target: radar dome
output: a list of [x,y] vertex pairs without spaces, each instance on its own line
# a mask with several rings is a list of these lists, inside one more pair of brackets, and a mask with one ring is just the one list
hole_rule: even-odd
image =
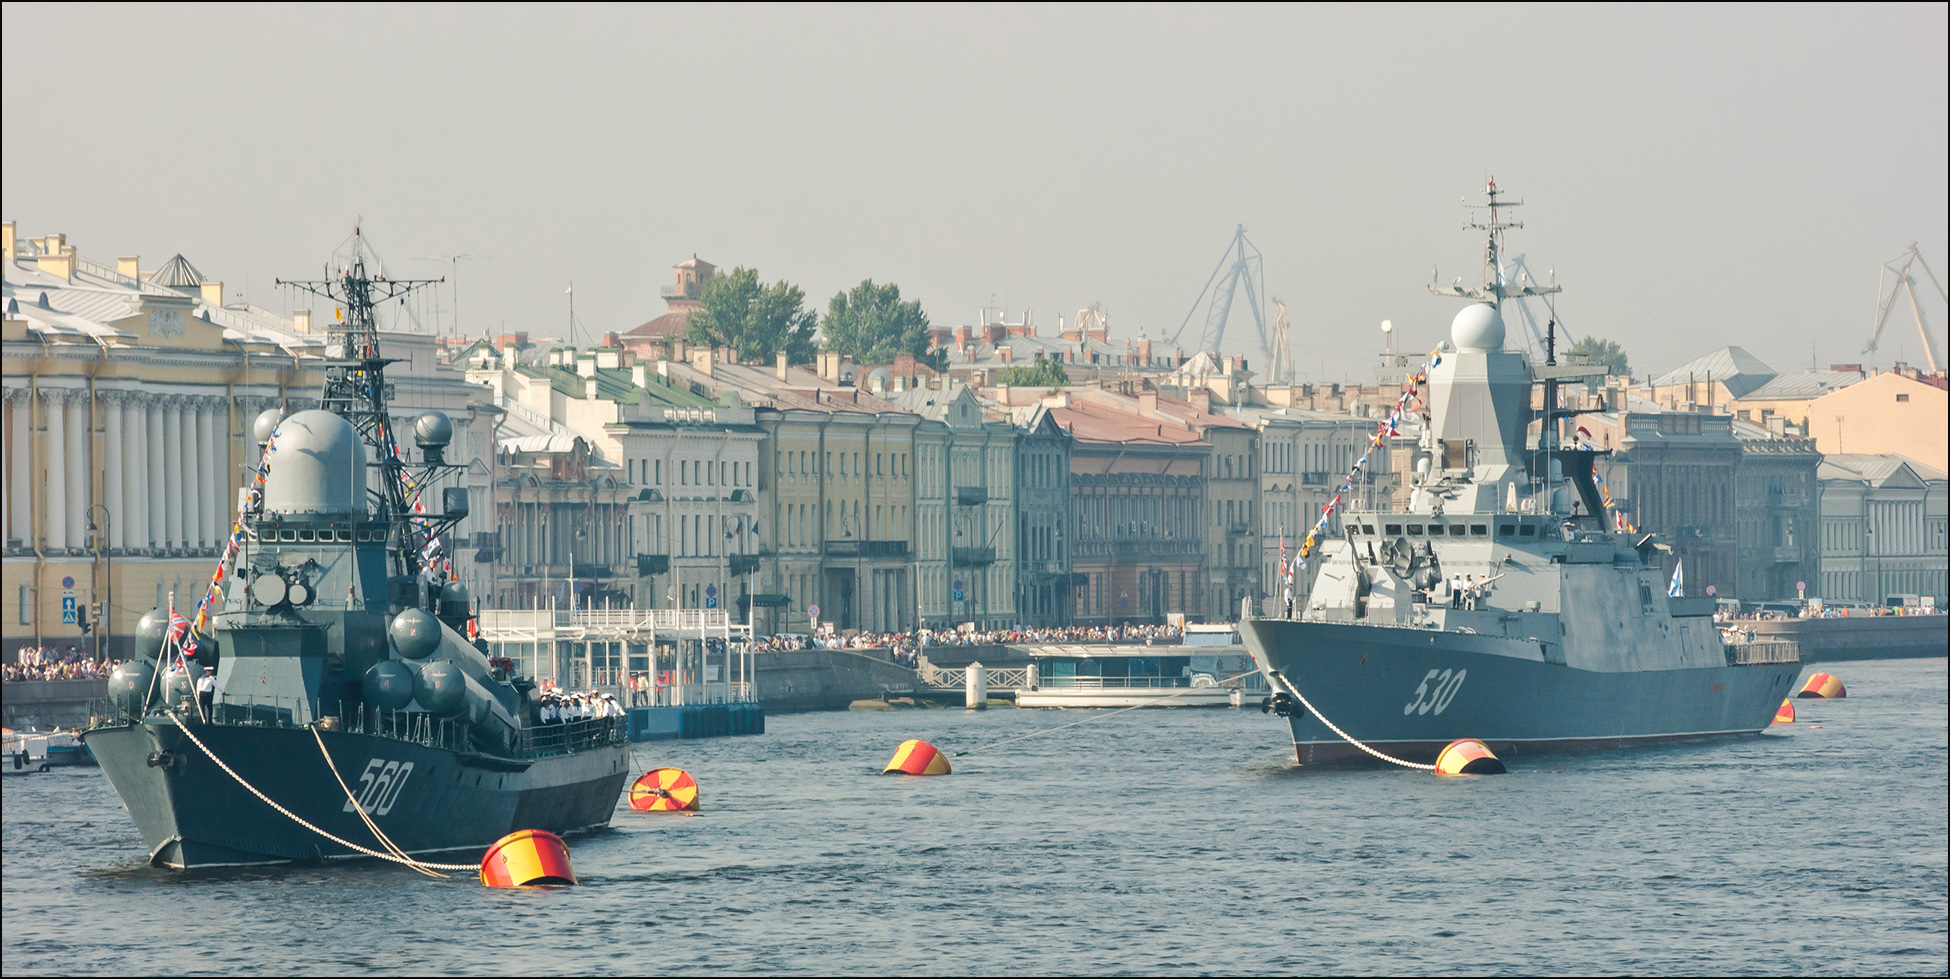
[[271,408],[259,413],[253,423],[252,431],[255,444],[261,447],[270,440],[277,426],[286,415],[281,409]]
[[1459,350],[1483,352],[1501,350],[1505,335],[1504,323],[1496,307],[1488,303],[1477,303],[1460,311],[1452,321],[1451,338]]
[[451,420],[442,412],[430,410],[421,414],[415,419],[413,427],[416,442],[421,448],[438,447],[445,447],[451,442],[453,431]]
[[280,440],[271,457],[271,470],[264,483],[263,508],[268,512],[291,514],[350,514],[362,511],[365,474],[363,443],[351,423],[335,413],[317,410],[297,411],[277,425]]

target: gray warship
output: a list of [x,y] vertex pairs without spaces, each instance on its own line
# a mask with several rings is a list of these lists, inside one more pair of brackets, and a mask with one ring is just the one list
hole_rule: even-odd
[[1483,287],[1431,286],[1432,292],[1475,300],[1456,315],[1417,392],[1426,410],[1403,508],[1380,506],[1346,511],[1339,536],[1321,543],[1312,590],[1282,617],[1245,618],[1240,631],[1274,692],[1261,706],[1289,723],[1301,765],[1374,760],[1354,741],[1406,761],[1427,765],[1452,740],[1475,737],[1503,755],[1617,747],[1635,743],[1754,733],[1766,729],[1801,669],[1793,643],[1726,642],[1712,617],[1714,599],[1674,597],[1654,557],[1666,544],[1614,517],[1596,483],[1594,461],[1604,453],[1563,438],[1570,412],[1557,409],[1560,381],[1603,374],[1603,368],[1556,363],[1554,321],[1541,365],[1504,348],[1503,299],[1555,293],[1557,286],[1505,280],[1499,256],[1509,202],[1491,181],[1483,220],[1468,225],[1488,232]]
[[[501,836],[522,828],[567,833],[607,825],[628,775],[621,717],[537,725],[534,682],[465,637],[473,611],[465,587],[438,574],[434,543],[468,513],[466,489],[444,488],[437,513],[422,502],[451,467],[443,461],[452,423],[437,411],[411,419],[419,462],[396,442],[373,307],[423,284],[367,272],[367,253],[355,231],[349,258],[322,281],[290,283],[331,299],[345,314],[333,333],[320,409],[259,416],[253,433],[263,450],[214,586],[207,628],[166,652],[164,613],[150,613],[138,628],[139,658],[115,670],[108,684],[116,713],[83,735],[141,832],[152,865],[185,868],[405,854],[465,853],[472,860]],[[216,692],[203,703],[194,683],[205,667],[214,668]]]

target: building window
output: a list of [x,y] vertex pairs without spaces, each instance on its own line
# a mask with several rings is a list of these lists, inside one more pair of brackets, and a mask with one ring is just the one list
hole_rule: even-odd
[[1910,399],[1910,395],[1907,393],[1899,393],[1894,396],[1897,403],[1907,403]]

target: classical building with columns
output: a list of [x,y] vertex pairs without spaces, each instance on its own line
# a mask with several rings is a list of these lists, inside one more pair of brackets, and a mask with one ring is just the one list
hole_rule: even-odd
[[[313,408],[320,390],[326,337],[303,311],[291,317],[225,297],[222,283],[209,280],[179,255],[152,271],[134,257],[118,257],[113,264],[87,259],[61,235],[18,239],[14,223],[5,221],[0,352],[0,420],[6,477],[5,533],[0,549],[1,653],[11,660],[23,645],[127,656],[136,619],[175,593],[178,609],[188,614],[202,594],[230,528],[247,467],[257,462],[249,426],[261,410]],[[437,407],[453,417],[457,436],[448,458],[468,467],[462,481],[480,503],[451,548],[464,581],[477,576],[470,544],[493,531],[493,506],[488,506],[494,424],[500,413],[483,390],[435,364],[432,337],[388,334],[386,352],[407,362],[394,368],[397,414],[407,428],[417,412]]]

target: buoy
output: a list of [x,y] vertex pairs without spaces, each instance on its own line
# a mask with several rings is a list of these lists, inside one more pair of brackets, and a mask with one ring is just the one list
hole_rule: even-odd
[[491,887],[564,886],[578,884],[570,862],[569,850],[563,840],[554,833],[543,830],[521,830],[503,837],[490,847],[481,863],[481,878],[483,885]]
[[909,739],[901,744],[881,774],[898,773],[920,776],[945,775],[952,773],[949,761],[936,747],[926,742],[915,739]]
[[1784,699],[1773,720],[1772,724],[1791,724],[1795,722],[1795,710],[1791,699]]
[[666,812],[697,811],[699,807],[699,787],[688,771],[676,768],[656,768],[640,776],[631,787],[629,798],[631,809],[642,812]]
[[1483,741],[1472,739],[1461,739],[1452,742],[1441,751],[1435,763],[1437,773],[1448,775],[1471,774],[1497,774],[1506,772],[1506,768]]
[[1843,683],[1831,674],[1824,672],[1819,672],[1812,675],[1801,690],[1796,696],[1802,699],[1843,699],[1847,695]]

